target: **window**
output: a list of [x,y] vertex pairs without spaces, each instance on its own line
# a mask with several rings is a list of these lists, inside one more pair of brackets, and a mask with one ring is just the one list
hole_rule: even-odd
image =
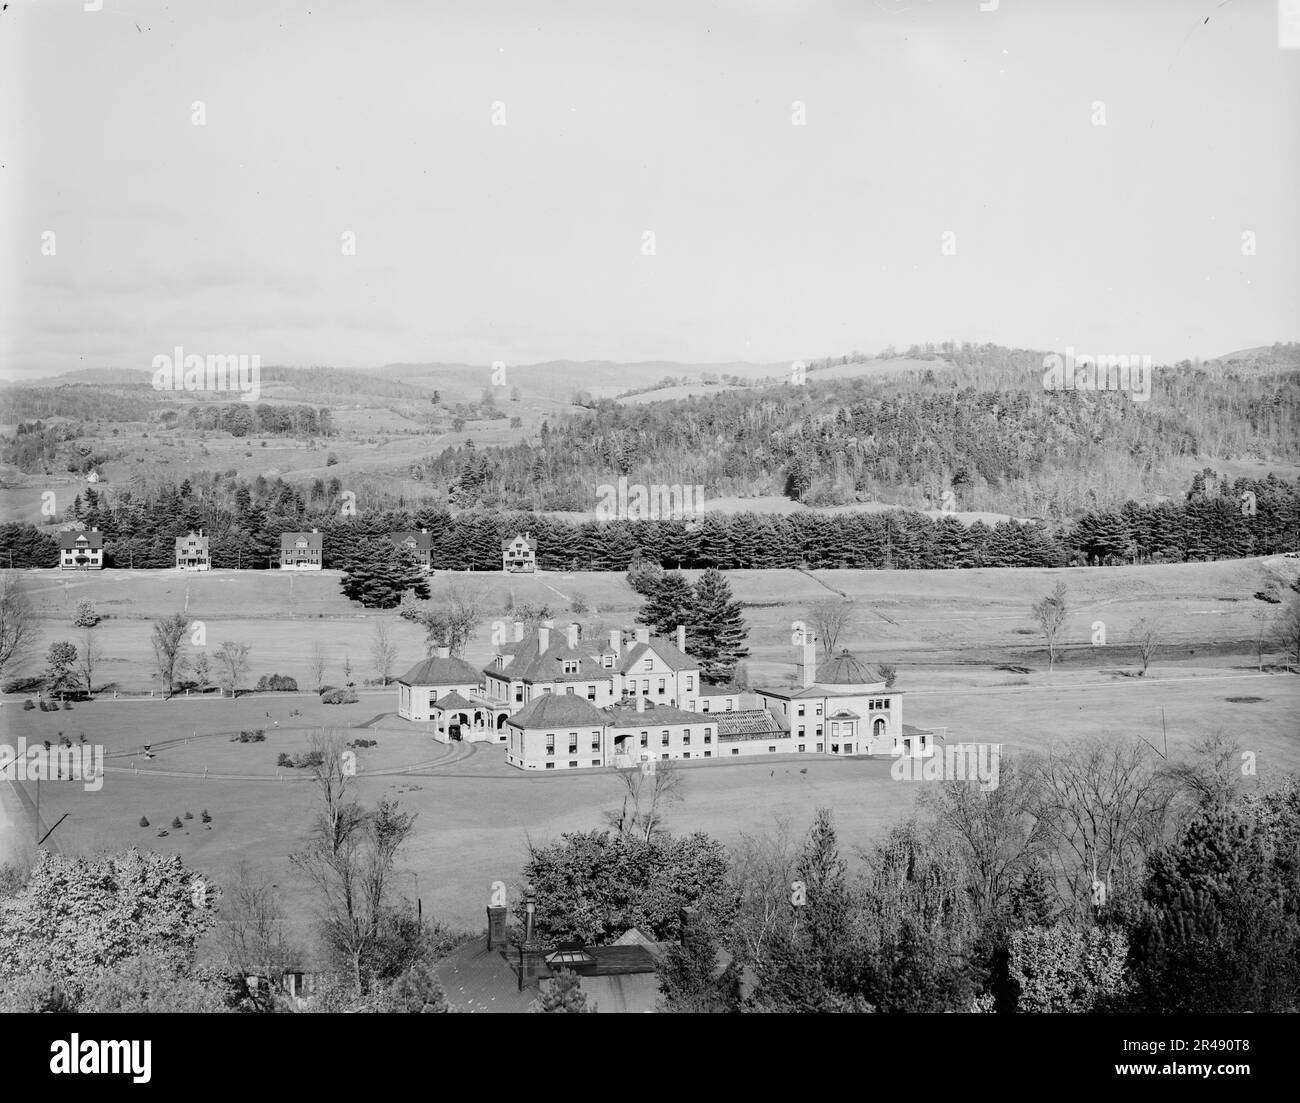
[[822,716],[822,705],[818,704],[815,709],[815,716]]
[[429,690],[429,700],[431,704],[437,700],[438,692],[437,690]]
[[612,669],[614,664],[614,656],[611,654],[607,654],[603,656],[603,667],[606,669]]
[[640,746],[644,748],[648,746],[648,732],[642,731],[640,734]]
[[704,742],[706,745],[711,744],[712,740],[712,736],[710,730],[706,728],[704,736]]
[[588,685],[586,695],[588,700],[594,702],[596,699],[596,685]]
[[734,755],[738,755],[739,753],[739,748],[732,748],[731,750],[731,754]]
[[797,730],[797,734],[799,737],[803,737],[805,733],[805,729],[804,726],[799,726]]
[[683,745],[690,745],[691,739],[690,733],[689,729],[685,729],[683,736]]
[[823,734],[823,726],[819,724],[816,726],[815,733],[816,736],[821,737]]
[[816,744],[816,751],[821,754],[824,750],[824,744],[820,742]]
[[852,755],[854,752],[854,746],[851,742],[846,745],[846,754]]
[[549,756],[554,754],[554,746],[555,738],[553,734],[548,734],[546,737],[546,752]]
[[570,685],[565,688],[566,695],[574,695],[575,691],[575,686]]
[[578,673],[578,660],[563,660],[563,671],[565,674]]
[[704,757],[709,758],[707,757],[711,757],[711,751],[705,751],[704,753]]
[[578,742],[578,738],[577,733],[569,733],[569,753],[572,754],[577,752]]
[[523,699],[523,687],[521,685],[515,687],[515,699],[516,703],[522,703]]
[[597,766],[601,765],[600,759],[594,759],[590,762],[592,766]]
[[591,748],[594,752],[600,750],[601,744],[600,732],[593,732],[592,735]]
[[707,714],[710,710],[710,702],[706,697],[702,702],[702,711]]
[[661,733],[661,746],[668,746],[670,739],[670,732],[664,729]]
[[687,674],[685,677],[685,690],[689,692],[694,690],[694,680],[693,675]]
[[769,753],[773,753],[778,749],[774,746],[769,746],[768,751],[769,749]]
[[890,699],[884,699],[882,705],[883,708],[887,710],[891,707],[890,703]]
[[689,751],[683,753],[683,758],[688,760],[691,756]]
[[665,754],[661,754],[661,760],[668,760],[671,756],[667,753],[663,753]]
[[804,752],[806,748],[806,745],[802,743],[798,745],[798,752]]
[[553,769],[556,763],[553,762],[549,762],[545,764],[545,768],[549,769]]
[[648,671],[653,668],[653,661],[652,657],[647,657],[644,661],[643,666],[643,670]]
[[570,768],[571,767],[578,767],[579,763],[575,760],[570,760],[568,764]]
[[802,703],[797,706],[797,716],[805,716],[805,707]]
[[666,691],[666,680],[661,677],[658,681],[658,694],[662,696]]

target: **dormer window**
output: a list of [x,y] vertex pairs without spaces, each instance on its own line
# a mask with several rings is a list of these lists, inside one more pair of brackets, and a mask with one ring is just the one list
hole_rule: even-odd
[[612,669],[614,665],[614,656],[611,654],[607,654],[603,656],[603,667],[606,669]]
[[564,674],[576,674],[579,670],[579,660],[562,660]]

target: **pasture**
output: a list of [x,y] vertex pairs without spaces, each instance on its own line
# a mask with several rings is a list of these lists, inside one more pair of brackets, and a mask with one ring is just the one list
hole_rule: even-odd
[[[856,624],[842,642],[872,661],[897,664],[907,723],[947,729],[948,741],[1002,742],[1009,750],[1043,750],[1056,741],[1095,736],[1145,739],[1157,754],[1178,755],[1203,735],[1222,730],[1256,755],[1261,780],[1300,767],[1300,683],[1270,657],[1262,674],[1251,646],[1255,610],[1277,611],[1250,596],[1269,578],[1294,578],[1297,561],[1278,559],[1173,566],[1059,571],[812,572],[731,572],[732,589],[746,605],[753,685],[789,681],[794,674],[791,628],[813,600],[848,595],[860,606]],[[358,796],[367,803],[388,795],[418,815],[417,830],[400,861],[403,890],[422,897],[426,912],[460,926],[480,928],[491,881],[515,881],[529,840],[598,827],[619,794],[612,770],[526,776],[506,766],[497,746],[434,744],[425,732],[396,718],[396,690],[363,688],[355,706],[324,706],[313,693],[172,699],[104,698],[55,713],[21,710],[19,697],[5,697],[0,719],[5,741],[86,737],[107,747],[109,772],[98,793],[69,782],[42,785],[41,819],[47,827],[69,812],[50,840],[73,854],[138,845],[175,853],[220,882],[243,858],[269,872],[283,892],[294,927],[305,937],[313,912],[311,893],[287,860],[307,831],[315,793],[304,772],[277,768],[278,754],[305,751],[310,732],[327,725],[379,744],[359,752]],[[31,572],[48,640],[81,638],[68,621],[78,598],[91,597],[111,618],[99,627],[113,680],[145,686],[148,681],[150,619],[184,608],[207,623],[208,646],[236,637],[252,644],[252,673],[285,672],[307,685],[306,654],[318,640],[335,656],[325,679],[337,685],[342,651],[352,654],[358,683],[365,673],[367,636],[374,620],[390,621],[402,644],[399,671],[424,656],[420,631],[392,614],[354,609],[341,597],[333,574],[117,572],[61,578],[54,572]],[[728,843],[786,822],[801,833],[818,806],[833,807],[847,855],[908,814],[923,784],[892,780],[889,760],[776,755],[740,763],[685,764],[685,800],[668,814],[673,831],[704,830]],[[485,606],[502,610],[506,596],[559,608],[580,591],[602,611],[584,623],[631,624],[640,602],[619,574],[455,577],[483,589]],[[1027,608],[1060,578],[1070,590],[1066,656],[1050,674]],[[21,853],[31,848],[33,785],[0,785],[0,845]],[[1138,617],[1164,620],[1169,642],[1142,679],[1126,638]],[[475,664],[488,660],[490,615],[466,655]],[[266,728],[265,743],[231,743],[229,732]],[[169,823],[188,810],[196,816],[176,832]],[[1097,621],[1106,629],[1106,645],[1091,643]],[[205,807],[214,817],[209,831],[197,819]]]

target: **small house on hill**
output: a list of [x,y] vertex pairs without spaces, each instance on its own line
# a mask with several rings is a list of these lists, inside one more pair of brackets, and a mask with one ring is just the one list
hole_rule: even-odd
[[102,569],[104,565],[104,537],[96,528],[89,531],[68,531],[60,534],[60,569],[65,570],[77,570]]
[[175,541],[175,566],[177,570],[196,571],[208,571],[211,566],[210,560],[209,539],[201,530],[198,534],[191,532],[186,537],[177,537]]
[[396,547],[406,549],[413,553],[422,569],[427,571],[432,569],[432,538],[427,528],[419,531],[405,531],[392,533],[390,538]]
[[503,571],[514,573],[533,573],[536,569],[536,560],[537,540],[526,532],[502,541],[502,555]]
[[280,537],[280,570],[321,570],[323,565],[323,536],[316,528],[308,532],[283,532]]

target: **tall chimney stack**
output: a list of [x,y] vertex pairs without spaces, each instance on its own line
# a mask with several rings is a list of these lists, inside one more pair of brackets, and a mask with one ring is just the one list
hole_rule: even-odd
[[635,692],[636,712],[641,713],[645,711],[645,697],[639,692]]
[[566,631],[566,640],[567,646],[571,649],[577,649],[579,641],[580,625],[575,622],[568,625]]
[[635,641],[638,643],[649,644],[650,629],[647,627],[637,627],[635,630]]
[[801,647],[800,677],[802,688],[806,689],[814,686],[816,675],[816,638],[815,633],[805,630]]
[[450,657],[450,651],[448,646],[438,646],[435,650],[436,657],[445,659]]
[[513,622],[514,642],[522,642],[524,635],[524,622],[517,620]]
[[539,656],[544,654],[550,648],[550,627],[543,626],[538,628],[538,652]]
[[678,625],[676,629],[676,648],[684,654],[686,650],[686,629],[684,625]]
[[621,653],[621,633],[617,628],[609,631],[609,645],[617,660]]

